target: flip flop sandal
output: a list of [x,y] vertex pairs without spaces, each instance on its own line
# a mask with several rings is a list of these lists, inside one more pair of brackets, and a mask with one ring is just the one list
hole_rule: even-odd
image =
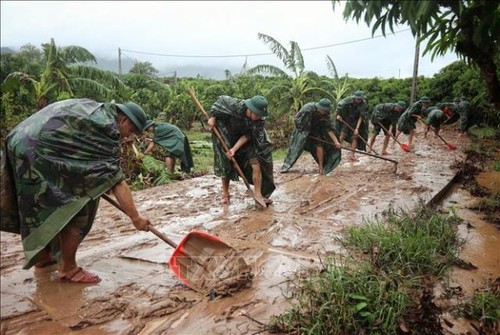
[[[91,273],[85,270],[81,267],[77,267],[79,268],[72,274],[68,274],[64,276],[60,277],[60,280],[65,282],[74,283],[92,284],[99,283],[101,280],[99,276]],[[84,275],[77,279],[76,280],[77,275],[81,273],[82,274]]]

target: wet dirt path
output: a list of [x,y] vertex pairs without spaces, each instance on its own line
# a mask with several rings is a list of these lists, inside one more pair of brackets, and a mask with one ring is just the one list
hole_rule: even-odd
[[234,247],[251,267],[254,275],[252,286],[227,297],[219,297],[213,300],[186,287],[168,268],[168,260],[174,249],[149,232],[137,232],[122,213],[102,199],[94,227],[82,244],[77,256],[81,265],[98,274],[103,279],[99,285],[73,285],[59,282],[53,268],[40,271],[21,269],[23,258],[19,236],[1,232],[1,334],[250,334],[259,330],[258,320],[266,323],[271,315],[282,312],[287,306],[285,294],[291,276],[301,270],[318,266],[320,260],[330,254],[343,252],[335,240],[347,225],[358,225],[389,208],[411,208],[421,201],[428,202],[450,183],[455,174],[450,165],[465,157],[461,150],[466,144],[466,139],[455,139],[451,133],[444,136],[453,140],[459,150],[449,151],[438,139],[417,137],[416,152],[404,154],[396,145],[390,158],[400,161],[395,174],[393,163],[358,154],[359,162],[351,163],[346,160],[327,176],[318,176],[315,163],[306,152],[288,174],[279,174],[280,162],[274,164],[277,189],[272,197],[275,203],[265,210],[256,209],[252,198],[245,194],[245,185],[241,182],[231,184],[231,205],[219,205],[220,179],[209,175],[133,193],[140,211],[149,217],[156,228],[178,243],[192,229],[210,232]]

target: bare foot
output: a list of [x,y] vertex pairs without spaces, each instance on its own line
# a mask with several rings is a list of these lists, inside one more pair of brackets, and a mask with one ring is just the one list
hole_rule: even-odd
[[[271,204],[274,202],[270,199],[263,197],[256,197],[255,200],[255,204],[260,208],[266,208]],[[263,206],[264,205],[266,206]]]
[[230,195],[228,194],[223,194],[223,195],[221,199],[221,203],[224,204],[229,204],[230,200]]
[[57,262],[57,261],[48,251],[44,250],[39,254],[37,262],[35,263],[35,267],[38,268],[45,268],[58,263]]
[[391,153],[387,151],[383,151],[382,154],[383,155],[391,155]]

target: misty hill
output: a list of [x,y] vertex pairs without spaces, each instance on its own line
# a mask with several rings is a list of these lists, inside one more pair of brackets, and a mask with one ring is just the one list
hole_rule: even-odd
[[[158,76],[163,77],[171,77],[175,76],[180,77],[195,77],[200,76],[209,79],[221,80],[226,78],[225,71],[228,70],[234,75],[240,73],[241,68],[233,67],[227,67],[225,68],[212,66],[194,65],[188,65],[173,67],[158,68],[153,65],[158,71]],[[118,58],[115,59],[103,58],[96,56],[97,64],[91,64],[91,65],[103,70],[113,71],[111,72],[119,73],[119,65]],[[122,58],[122,73],[124,74],[128,73],[135,63],[135,61],[127,58]],[[1,54],[11,54],[19,52],[19,51],[9,47],[1,47]]]
[[[163,77],[165,76],[170,77],[174,76],[181,77],[197,77],[198,75],[204,78],[219,80],[225,79],[225,72],[227,68],[233,75],[240,73],[241,68],[233,67],[229,67],[225,68],[212,66],[194,65],[188,65],[173,67],[167,67],[159,68],[152,65],[159,71],[158,76]],[[98,68],[118,73],[119,71],[119,64],[118,59],[100,58],[96,56],[97,61],[97,65],[93,64]],[[127,74],[135,63],[136,62],[129,59],[122,58],[122,74]]]

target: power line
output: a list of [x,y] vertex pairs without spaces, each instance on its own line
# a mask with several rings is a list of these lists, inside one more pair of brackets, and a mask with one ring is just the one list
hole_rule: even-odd
[[[167,54],[147,52],[138,51],[123,49],[120,50],[140,54],[168,57],[195,58],[229,58],[250,57],[270,55],[274,55],[272,52],[262,53],[244,54],[228,55],[191,55],[171,54]],[[327,48],[349,44],[360,42],[377,38],[386,37],[382,34],[380,35],[372,36],[372,37],[355,40],[333,44],[315,47],[306,48],[300,49],[303,51],[322,49]],[[408,28],[393,33],[394,35],[399,33],[411,30]]]

